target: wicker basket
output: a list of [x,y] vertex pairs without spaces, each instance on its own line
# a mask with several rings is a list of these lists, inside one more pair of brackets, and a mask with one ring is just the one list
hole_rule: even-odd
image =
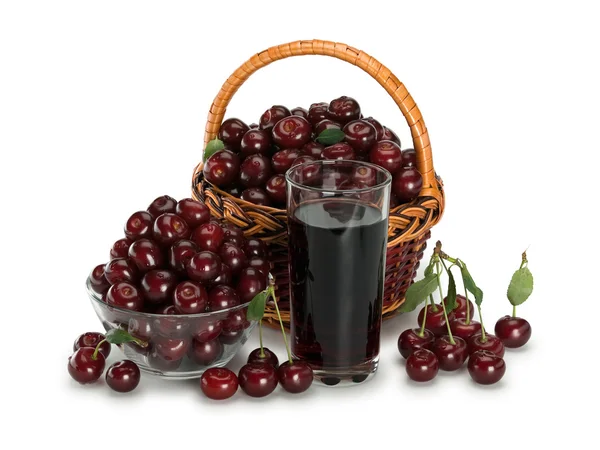
[[[348,62],[359,67],[373,77],[389,94],[402,112],[410,128],[417,159],[417,166],[423,177],[423,188],[419,197],[409,204],[401,205],[391,210],[389,218],[388,241],[383,314],[384,318],[391,317],[403,303],[406,290],[413,280],[424,252],[431,227],[441,219],[444,207],[444,196],[441,179],[435,175],[428,133],[419,109],[405,87],[386,67],[364,52],[340,43],[318,40],[294,42],[272,47],[253,56],[236,70],[226,81],[214,100],[209,112],[204,139],[205,145],[217,135],[230,100],[242,84],[257,70],[275,61],[293,56],[310,55],[320,55],[334,57]],[[226,193],[204,180],[201,162],[194,170],[192,186],[193,197],[206,203],[214,216],[224,219],[242,228],[246,235],[262,239],[270,246],[272,272],[276,279],[279,305],[285,325],[289,327],[289,281],[287,251],[287,219],[285,210],[254,205]],[[264,320],[269,324],[276,324],[277,318],[273,305],[268,305]]]

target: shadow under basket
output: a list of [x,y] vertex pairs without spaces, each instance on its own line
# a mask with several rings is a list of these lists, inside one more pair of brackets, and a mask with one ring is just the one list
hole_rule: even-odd
[[[204,141],[205,145],[217,135],[230,100],[247,78],[259,69],[277,60],[292,56],[319,55],[334,57],[348,62],[362,69],[370,75],[388,92],[403,114],[410,128],[417,159],[417,167],[423,178],[423,187],[418,198],[409,203],[391,209],[389,217],[388,239],[383,310],[384,318],[392,317],[403,303],[406,291],[414,279],[431,233],[431,229],[442,217],[445,202],[442,182],[434,170],[429,136],[419,109],[402,83],[384,66],[372,57],[363,52],[343,44],[318,40],[294,42],[273,47],[257,54],[237,69],[224,84],[211,106],[206,127]],[[205,203],[213,216],[241,227],[247,237],[259,238],[269,245],[271,272],[275,278],[277,299],[284,324],[288,328],[290,319],[288,257],[287,210],[255,205],[230,195],[205,180],[201,163],[195,168],[192,180],[192,194],[194,198]],[[272,303],[267,304],[264,322],[270,325],[278,326],[277,314]]]

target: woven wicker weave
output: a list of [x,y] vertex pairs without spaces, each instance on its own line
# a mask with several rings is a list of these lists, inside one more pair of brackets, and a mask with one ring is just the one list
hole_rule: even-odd
[[[389,220],[387,257],[383,311],[384,317],[389,317],[395,313],[404,300],[406,290],[413,280],[432,228],[440,220],[444,209],[444,196],[441,180],[434,171],[431,148],[427,129],[419,109],[405,87],[385,66],[364,52],[344,44],[318,40],[292,42],[272,47],[253,56],[236,70],[225,82],[214,100],[209,112],[204,139],[205,145],[216,137],[230,101],[241,85],[257,70],[275,61],[293,56],[310,55],[320,55],[338,58],[357,66],[369,74],[388,92],[403,114],[410,128],[414,147],[417,157],[417,167],[423,177],[423,187],[419,197],[409,204],[401,205],[391,210]],[[225,219],[243,229],[245,235],[259,238],[270,244],[272,272],[276,279],[279,304],[285,324],[289,325],[289,277],[287,269],[287,218],[285,210],[254,205],[226,193],[204,180],[201,162],[194,170],[192,186],[193,197],[206,203],[214,216]],[[268,304],[265,320],[272,323],[277,320],[273,306]]]

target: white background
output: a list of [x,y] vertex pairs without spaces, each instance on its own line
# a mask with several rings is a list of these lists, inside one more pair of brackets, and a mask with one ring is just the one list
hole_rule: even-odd
[[[592,449],[598,394],[598,291],[594,284],[598,262],[597,177],[599,116],[598,23],[590,2],[504,1],[493,7],[487,2],[322,1],[282,2],[228,2],[84,1],[2,2],[0,8],[0,137],[2,204],[0,369],[1,448],[25,448],[25,444],[57,445],[64,449],[129,448],[264,448],[268,445],[304,449],[346,444],[401,448],[525,448],[553,444]],[[415,323],[414,313],[384,323],[380,373],[365,386],[343,389],[314,388],[298,397],[280,391],[259,401],[239,393],[230,401],[213,404],[203,397],[196,382],[166,382],[146,376],[131,395],[116,395],[103,383],[82,387],[68,377],[66,366],[73,339],[82,332],[101,328],[83,289],[89,269],[107,259],[109,246],[121,236],[124,219],[160,194],[188,197],[192,170],[200,158],[206,113],[223,80],[253,53],[283,42],[312,38],[336,40],[364,50],[383,62],[403,81],[419,105],[430,132],[436,169],[446,183],[447,209],[431,240],[441,239],[448,250],[466,260],[485,293],[484,318],[490,329],[497,318],[511,310],[504,292],[526,246],[536,283],[533,295],[518,311],[532,323],[533,338],[523,350],[507,352],[507,376],[492,388],[475,385],[466,373],[441,373],[430,386],[410,383],[395,344],[400,332]],[[303,57],[278,62],[257,73],[237,94],[227,114],[254,121],[273,103],[304,106],[346,94],[358,99],[364,111],[396,130],[407,147],[411,136],[400,112],[382,89],[362,71],[339,61],[320,57]],[[279,334],[267,332],[267,345],[284,356]],[[255,335],[231,365],[235,371],[256,343]],[[109,362],[120,356],[116,348]]]

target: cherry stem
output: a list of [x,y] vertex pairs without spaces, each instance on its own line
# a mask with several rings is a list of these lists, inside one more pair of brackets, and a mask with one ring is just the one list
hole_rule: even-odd
[[470,302],[468,296],[468,291],[465,285],[464,290],[466,301],[466,324],[469,325],[471,321],[470,306]]
[[102,344],[105,342],[107,342],[105,338],[104,340],[100,341],[97,345],[93,353],[91,358],[94,360],[96,360]]
[[454,339],[451,331],[446,308],[443,299],[443,294],[442,287],[440,279],[441,271],[439,262],[436,262],[437,281],[440,298],[443,311],[450,340],[451,345],[457,345]]
[[265,355],[263,347],[263,343],[262,324],[262,319],[261,319],[258,324],[259,328],[259,335],[260,351],[259,356],[264,359]]
[[485,333],[485,329],[482,317],[480,305],[477,305],[479,316],[481,326],[481,330],[482,336],[481,342],[486,342],[487,340],[486,334]]
[[273,286],[271,285],[269,288],[269,292],[271,296],[273,299],[276,311],[281,328],[284,342],[290,364],[293,364],[290,348],[288,344],[286,335],[279,309]]
[[438,311],[438,307],[435,302],[432,295],[430,297],[430,301],[432,308],[432,312],[436,312]]
[[516,305],[513,305],[512,317],[514,318],[518,317],[516,315]]
[[[426,322],[428,306],[426,301],[425,303],[425,307],[424,314],[421,327],[419,334],[418,332],[419,337],[423,337],[424,335],[425,328]],[[432,302],[433,304],[433,297],[434,296],[430,295],[430,299]]]

